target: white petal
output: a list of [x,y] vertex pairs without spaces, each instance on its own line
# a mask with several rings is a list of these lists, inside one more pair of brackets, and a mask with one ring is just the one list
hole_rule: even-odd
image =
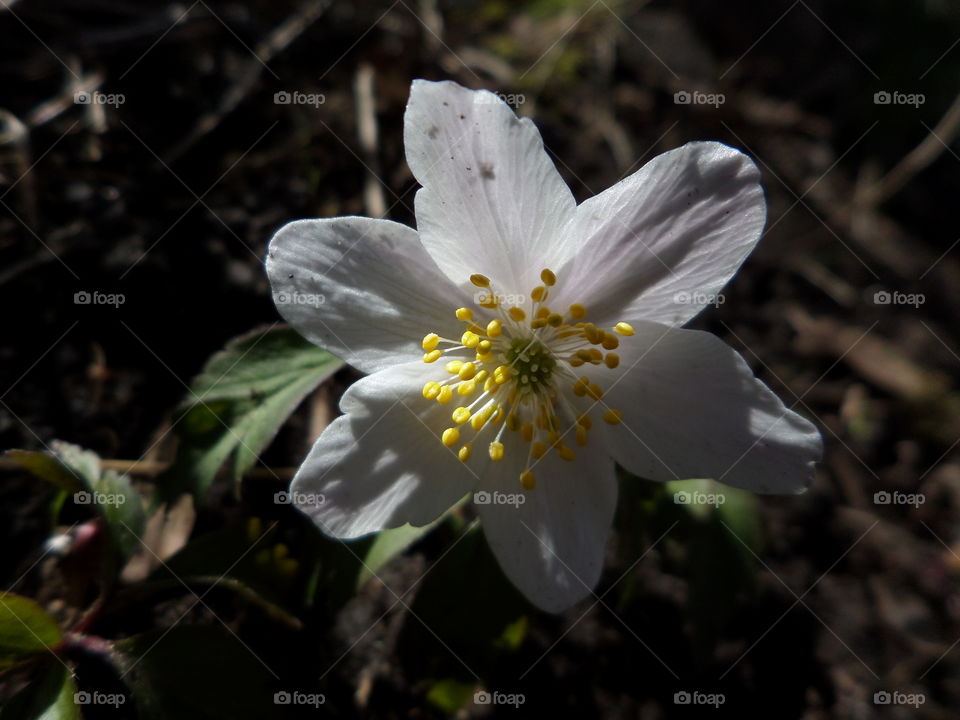
[[361,379],[349,388],[340,405],[346,414],[338,418],[323,432],[297,473],[291,485],[291,497],[326,534],[342,538],[352,538],[409,523],[420,527],[434,520],[476,486],[477,476],[441,443],[439,435],[450,423],[450,406],[423,399],[421,392],[424,383],[436,377],[438,368],[419,362],[385,370]]
[[274,300],[281,315],[308,339],[366,373],[423,358],[422,341],[425,334],[457,329],[454,311],[465,300],[440,271],[424,249],[414,229],[388,220],[353,217],[293,221],[280,229],[270,241],[266,268],[272,287]]
[[561,273],[558,287],[564,303],[587,303],[592,323],[607,324],[622,320],[644,319],[671,325],[683,325],[708,304],[739,268],[760,237],[765,222],[766,208],[758,168],[746,155],[717,142],[695,142],[657,156],[637,172],[579,206],[574,219],[564,231],[567,242],[579,244],[579,253]]
[[473,272],[487,275],[494,283],[494,290],[509,293],[529,293],[544,267],[556,267],[566,256],[559,247],[560,229],[574,212],[575,200],[544,149],[538,129],[528,118],[520,119],[500,98],[487,91],[472,91],[451,82],[437,83],[415,80],[405,114],[404,137],[408,164],[422,187],[416,197],[417,226],[425,246],[451,280],[462,286]]
[[507,453],[502,461],[488,463],[481,488],[488,493],[521,494],[525,501],[518,505],[497,503],[477,504],[487,541],[508,578],[534,605],[548,612],[560,612],[591,594],[601,574],[606,544],[616,504],[617,488],[613,462],[606,450],[600,430],[585,448],[570,443],[578,455],[574,462],[562,461],[552,451],[532,467],[537,479],[535,490],[524,491],[519,482],[519,474],[524,469],[527,448],[519,443],[507,446]]
[[606,390],[602,403],[623,413],[623,423],[607,429],[607,439],[614,459],[630,472],[644,478],[662,481],[693,478],[709,478],[760,493],[798,493],[806,489],[814,474],[814,465],[822,456],[822,440],[814,424],[786,408],[777,396],[754,375],[742,357],[713,334],[650,323],[634,323],[636,335],[620,340],[620,378],[613,382],[611,371],[588,365],[582,368]]

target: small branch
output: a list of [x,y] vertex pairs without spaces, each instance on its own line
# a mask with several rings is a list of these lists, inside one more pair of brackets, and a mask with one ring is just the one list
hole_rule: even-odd
[[871,207],[880,204],[898,192],[917,174],[929,165],[947,149],[960,130],[960,95],[958,95],[934,129],[930,131],[921,143],[909,153],[882,178],[874,184],[862,191],[858,200],[862,206]]
[[355,78],[355,92],[358,136],[364,163],[368,171],[365,178],[363,194],[365,207],[368,215],[372,217],[381,218],[386,215],[386,204],[383,191],[378,153],[378,128],[376,116],[376,103],[374,93],[374,81],[375,73],[373,67],[366,63],[362,63],[357,70]]

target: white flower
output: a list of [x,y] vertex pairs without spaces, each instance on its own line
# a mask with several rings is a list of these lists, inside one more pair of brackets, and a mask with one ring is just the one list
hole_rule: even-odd
[[[421,186],[415,202],[418,231],[387,220],[350,217],[296,221],[281,228],[270,242],[267,268],[279,312],[302,334],[369,375],[350,387],[341,401],[343,413],[321,435],[292,482],[293,493],[324,496],[325,502],[302,507],[327,534],[348,539],[405,524],[427,524],[471,492],[488,541],[507,576],[535,606],[560,612],[591,592],[599,577],[617,495],[614,462],[638,476],[659,481],[706,477],[762,493],[801,492],[807,485],[822,451],[820,435],[811,423],[786,408],[735,352],[710,333],[680,329],[721,291],[759,239],[766,218],[758,169],[744,154],[718,143],[695,142],[661,155],[601,194],[578,205],[544,149],[537,128],[489,92],[418,80],[413,83],[405,117],[404,138],[408,163]],[[323,297],[323,304],[282,302],[299,294]]]

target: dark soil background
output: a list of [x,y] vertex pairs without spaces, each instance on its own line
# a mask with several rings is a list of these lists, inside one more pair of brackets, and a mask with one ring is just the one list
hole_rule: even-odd
[[[960,225],[956,209],[960,190],[960,7],[950,2],[617,2],[613,0],[269,2],[128,3],[117,0],[6,0],[0,16],[0,448],[44,449],[55,437],[92,449],[105,458],[163,464],[173,456],[163,433],[191,378],[229,338],[278,319],[263,270],[266,242],[280,224],[300,217],[379,214],[412,225],[415,184],[404,161],[401,118],[412,78],[449,79],[516,97],[520,114],[532,116],[578,200],[601,191],[658,153],[692,140],[717,139],[753,155],[763,171],[770,212],[764,240],[725,292],[725,302],[693,323],[723,337],[788,404],[821,426],[827,451],[814,485],[804,496],[758,500],[765,547],[750,578],[734,593],[723,617],[705,630],[691,604],[704,599],[674,556],[699,552],[721,580],[736,573],[692,538],[655,544],[670,519],[633,507],[626,492],[599,596],[557,618],[526,609],[523,640],[508,651],[457,641],[464,626],[484,627],[485,608],[469,599],[470,578],[497,571],[481,541],[467,567],[440,559],[456,535],[445,526],[395,560],[352,600],[287,605],[302,624],[282,624],[233,594],[216,589],[199,606],[184,588],[156,599],[126,599],[90,629],[112,640],[181,625],[228,628],[281,685],[325,694],[320,710],[277,707],[262,717],[367,717],[520,716],[568,710],[584,717],[741,717],[750,710],[775,718],[954,718],[960,710],[960,372]],[[0,584],[40,600],[68,625],[92,598],[66,596],[59,569],[39,560],[50,531],[49,488],[5,465],[0,478]],[[224,481],[191,521],[190,537],[264,517],[296,558],[307,558],[318,541],[295,513],[263,501],[281,485],[249,477],[238,500]],[[262,459],[267,467],[294,468],[355,373],[343,369],[297,412]],[[427,696],[445,678],[526,696],[523,708],[476,704],[446,710]],[[81,688],[123,687],[101,662],[79,659],[76,667]],[[372,146],[360,141],[358,99],[373,99],[377,131]],[[721,708],[676,705],[674,692],[724,693]],[[75,304],[79,292],[122,293],[122,306]],[[875,704],[876,692],[922,693],[923,705]],[[875,492],[922,493],[922,505],[877,504]],[[677,92],[723,93],[723,104],[677,104]],[[122,95],[122,105],[77,104],[77,91]],[[317,105],[276,104],[279,92],[323,95]],[[24,685],[23,673],[0,677],[0,701]],[[136,717],[129,706],[91,709],[89,717]],[[239,717],[227,702],[201,717]],[[68,507],[60,524],[84,517]]]

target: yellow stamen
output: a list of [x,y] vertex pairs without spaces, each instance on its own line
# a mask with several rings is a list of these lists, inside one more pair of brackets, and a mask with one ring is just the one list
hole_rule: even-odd
[[557,280],[556,275],[552,271],[548,269],[544,269],[540,274],[541,280],[546,286],[551,287],[556,284]]
[[435,349],[439,344],[440,338],[436,333],[430,333],[425,335],[422,341],[422,347],[424,351],[431,351]]
[[488,450],[490,459],[496,461],[502,460],[505,452],[503,443],[497,442],[491,442]]
[[634,328],[629,324],[625,322],[618,322],[614,328],[615,332],[623,336],[633,336],[635,333]]
[[458,452],[458,459],[462,462],[467,462],[471,455],[472,450],[472,446],[469,442],[460,448]]
[[446,429],[443,433],[441,439],[443,444],[447,447],[451,447],[457,444],[460,438],[460,431],[456,428],[452,427]]
[[438,403],[445,404],[451,401],[453,396],[453,391],[451,386],[447,385],[441,388],[437,398]]
[[470,321],[473,317],[473,313],[471,309],[466,307],[461,307],[456,310],[456,316],[458,320],[463,321]]
[[611,369],[618,367],[620,360],[619,355],[611,352],[606,355],[604,359],[604,362],[607,367]]
[[622,422],[622,413],[618,410],[613,409],[609,409],[604,412],[603,418],[605,422],[611,425],[616,425]]
[[462,424],[466,422],[471,419],[471,414],[469,409],[465,407],[459,407],[453,411],[452,416],[453,421],[458,424]]
[[424,398],[430,400],[434,399],[439,395],[441,388],[439,382],[431,381],[426,383],[423,387],[422,393]]
[[477,273],[470,276],[470,282],[474,285],[478,287],[484,288],[489,287],[490,283],[489,278],[481,274]]
[[433,363],[443,355],[442,351],[438,349],[434,349],[424,355],[423,361],[426,363]]
[[529,470],[526,470],[521,473],[520,478],[520,482],[523,487],[527,490],[533,490],[536,485],[536,479],[533,473]]
[[508,309],[508,313],[513,320],[517,322],[522,322],[526,317],[526,313],[522,308],[516,307],[512,307]]

